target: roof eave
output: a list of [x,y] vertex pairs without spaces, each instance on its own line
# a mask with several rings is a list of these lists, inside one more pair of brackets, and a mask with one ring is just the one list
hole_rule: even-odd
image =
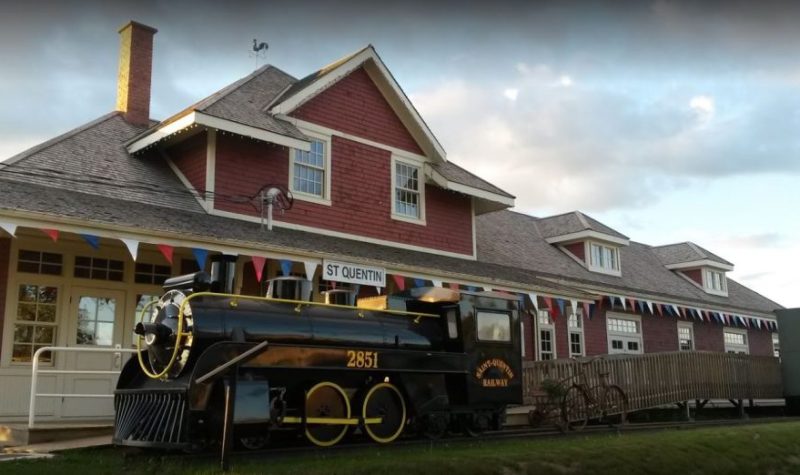
[[545,239],[548,244],[560,244],[587,240],[594,240],[624,246],[630,246],[630,241],[626,238],[622,238],[592,230],[583,230],[577,232],[555,236]]
[[733,271],[735,266],[728,264],[706,259],[699,260],[677,263],[665,265],[666,268],[670,270],[682,270],[699,268],[704,267],[710,267],[726,271]]
[[310,151],[310,142],[248,125],[225,119],[194,110],[179,118],[169,123],[151,130],[148,134],[139,137],[126,145],[127,151],[132,154],[154,145],[163,140],[188,128],[199,125],[240,135],[250,137],[254,139],[277,144],[306,151]]

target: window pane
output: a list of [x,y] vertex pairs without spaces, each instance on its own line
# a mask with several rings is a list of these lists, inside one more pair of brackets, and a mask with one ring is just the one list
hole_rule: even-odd
[[510,341],[511,337],[510,330],[510,316],[505,313],[485,312],[479,311],[476,316],[477,326],[477,334],[479,340],[488,341]]
[[24,321],[32,321],[36,320],[36,304],[31,304],[19,303],[18,308],[17,319]]
[[14,334],[14,342],[19,343],[31,343],[33,340],[33,325],[15,325]]
[[36,302],[38,297],[38,287],[34,285],[20,285],[19,290],[18,300],[21,302]]
[[32,358],[32,346],[28,345],[22,345],[14,344],[12,351],[12,362],[31,362]]
[[34,341],[37,343],[42,343],[48,345],[53,345],[55,341],[55,328],[50,326],[39,326],[35,328],[34,337]]

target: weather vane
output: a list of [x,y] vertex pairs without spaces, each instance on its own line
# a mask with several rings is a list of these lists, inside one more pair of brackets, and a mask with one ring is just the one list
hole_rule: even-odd
[[259,58],[266,58],[267,48],[268,50],[268,44],[265,42],[259,42],[254,37],[253,42],[252,51],[250,52],[250,56],[255,57],[255,62],[256,70],[259,66]]

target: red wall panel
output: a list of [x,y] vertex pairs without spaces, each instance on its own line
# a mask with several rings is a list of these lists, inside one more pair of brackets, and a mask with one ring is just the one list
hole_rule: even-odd
[[[391,155],[388,151],[334,136],[332,140],[331,173],[331,206],[323,205],[295,199],[294,207],[275,218],[284,222],[468,255],[472,254],[472,213],[470,197],[427,185],[425,189],[426,211],[426,226],[391,219]],[[218,136],[216,166],[215,207],[220,210],[260,217],[258,209],[249,203],[226,199],[226,195],[254,196],[266,184],[288,185],[289,153],[287,148],[248,140],[242,140],[227,136]]]
[[693,270],[688,270],[682,271],[684,275],[692,280],[697,283],[697,284],[702,286],[702,270],[700,269],[691,269]]
[[168,155],[176,166],[188,180],[194,189],[201,193],[205,191],[206,183],[207,141],[206,135],[204,132],[194,136],[167,150]]
[[695,321],[693,326],[695,341],[695,350],[702,351],[707,351],[724,352],[723,326],[717,323],[711,322],[699,322]]
[[0,350],[2,350],[3,333],[5,312],[6,297],[8,290],[8,285],[10,258],[11,239],[7,238],[0,238]]
[[586,349],[585,354],[589,356],[608,354],[607,330],[606,323],[606,312],[605,308],[598,308],[595,305],[591,319],[587,318],[584,319],[584,334]]
[[581,260],[585,262],[586,258],[585,257],[585,245],[583,242],[581,242],[570,244],[563,247]]
[[764,356],[773,356],[772,333],[768,331],[755,329],[749,329],[748,332],[749,350],[751,355]]
[[294,117],[363,138],[419,154],[423,154],[420,148],[364,69],[360,68],[301,106],[290,114]]
[[670,316],[662,316],[646,314],[641,317],[642,326],[644,351],[648,353],[677,351],[679,347],[678,343],[677,326],[678,319]]

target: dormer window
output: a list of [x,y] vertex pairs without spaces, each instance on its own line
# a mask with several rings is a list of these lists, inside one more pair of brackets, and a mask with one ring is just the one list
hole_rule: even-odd
[[598,243],[589,242],[589,269],[593,271],[617,275],[620,275],[620,265],[618,248]]
[[710,269],[704,269],[703,276],[704,281],[703,283],[705,291],[709,293],[727,296],[727,289],[725,273],[724,272]]

